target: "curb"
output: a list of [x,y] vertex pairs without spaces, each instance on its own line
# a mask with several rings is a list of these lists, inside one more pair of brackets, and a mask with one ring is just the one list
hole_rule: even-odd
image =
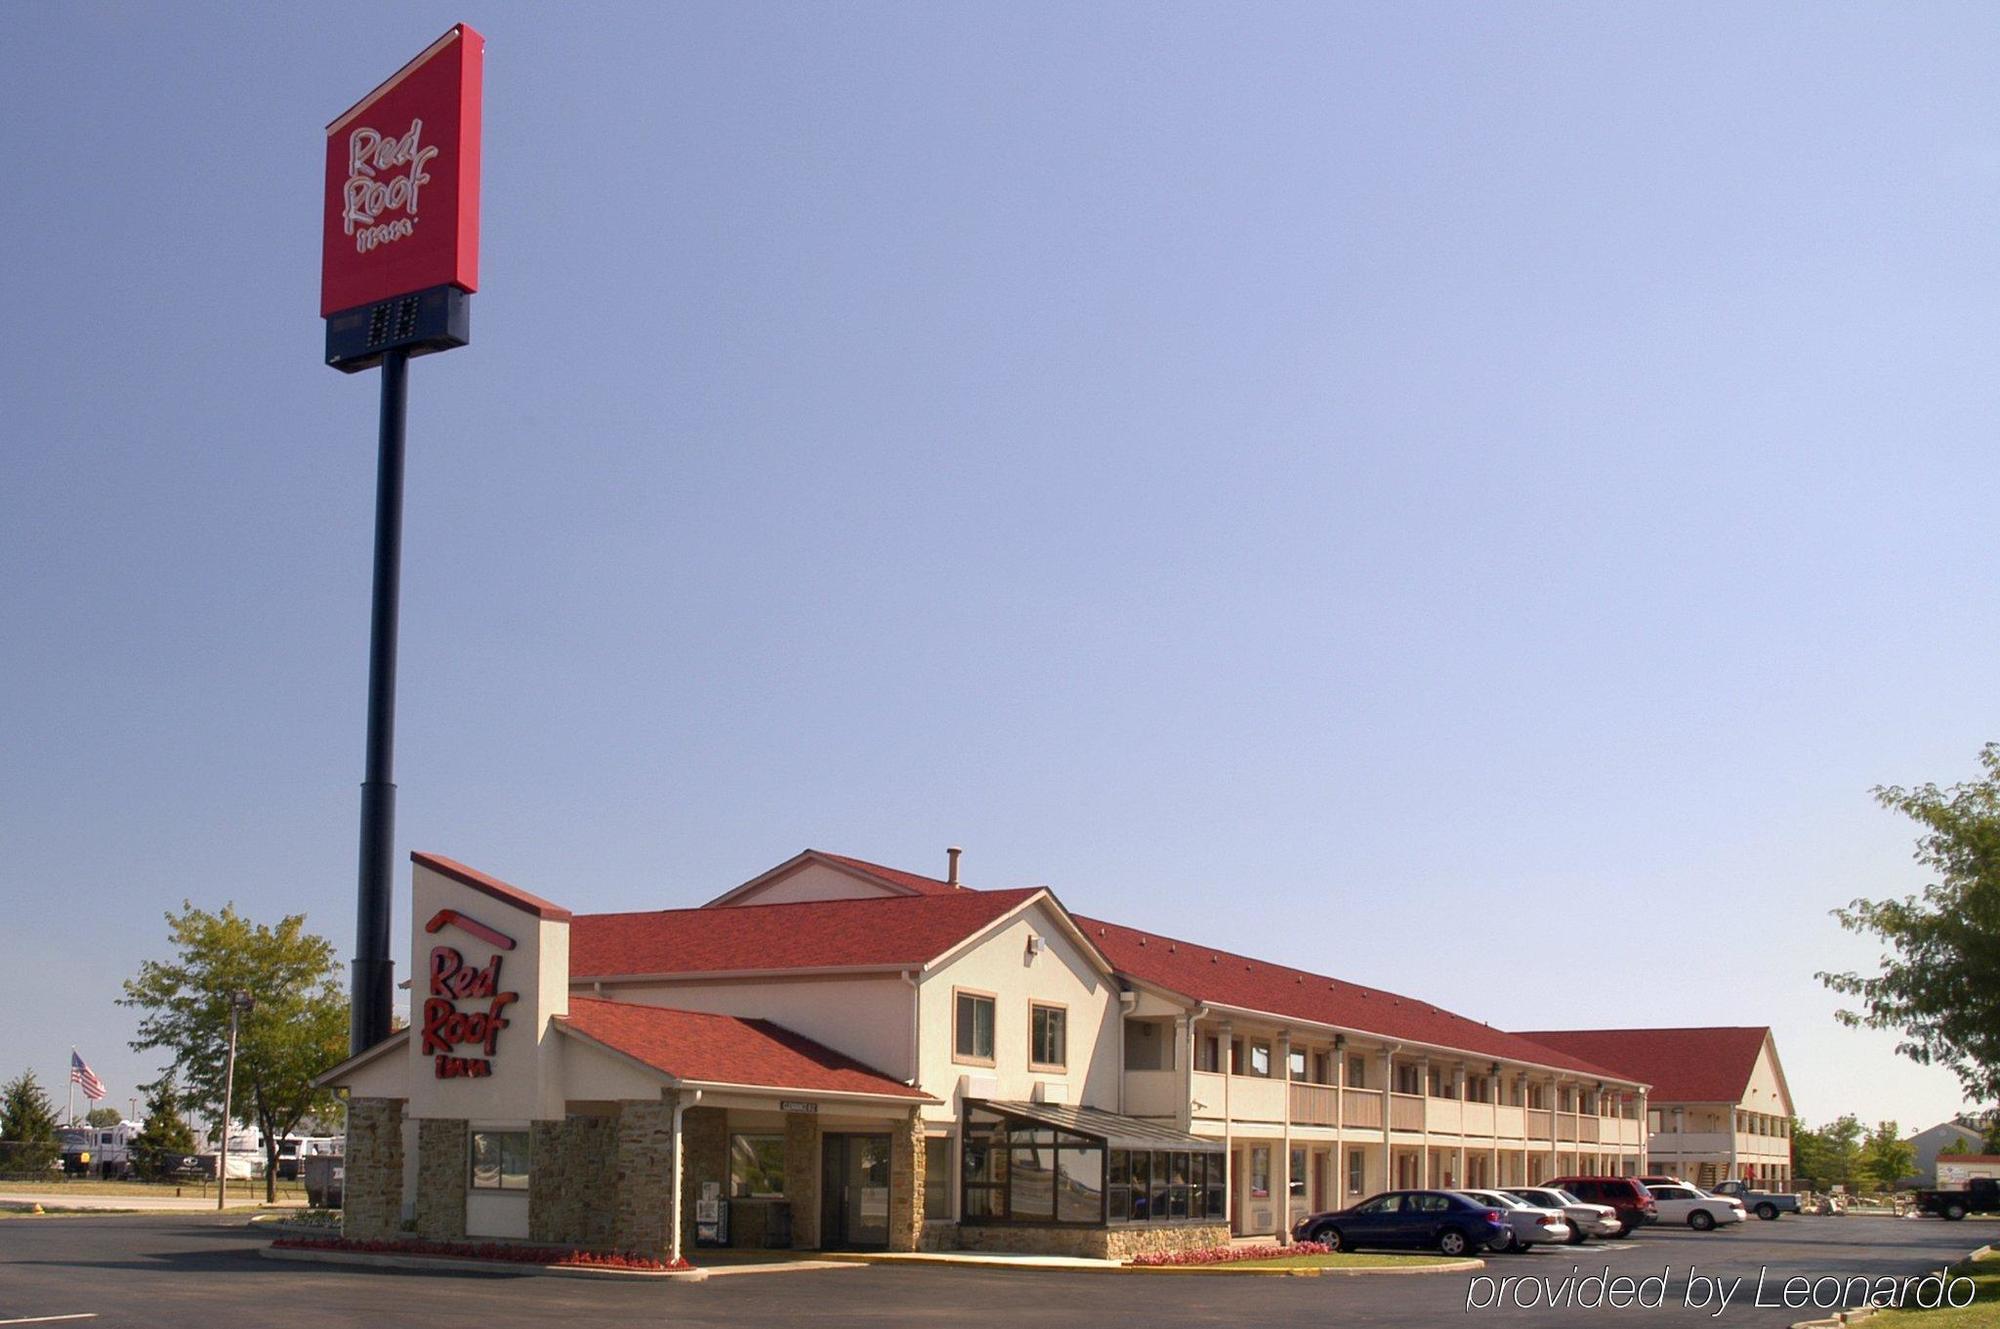
[[709,1270],[698,1268],[683,1270],[637,1270],[521,1264],[494,1261],[336,1251],[285,1249],[262,1247],[258,1253],[263,1258],[273,1260],[451,1272],[472,1272],[499,1275],[542,1276],[594,1279],[631,1279],[700,1282],[709,1278]]
[[1234,1267],[1226,1263],[1204,1266],[1119,1266],[1114,1272],[1137,1274],[1324,1277],[1421,1276],[1470,1272],[1486,1268],[1485,1260],[1468,1259],[1430,1265],[1344,1266],[1329,1266],[1294,1268],[1272,1267]]
[[1418,1276],[1472,1272],[1487,1267],[1484,1260],[1470,1259],[1415,1266],[1404,1265],[1343,1267],[1245,1267],[1225,1262],[1207,1265],[1147,1266],[1106,1262],[1090,1265],[1052,1265],[1023,1260],[987,1259],[972,1261],[941,1253],[900,1253],[887,1257],[855,1252],[828,1252],[815,1257],[830,1262],[891,1266],[912,1265],[966,1269],[997,1269],[1044,1273],[1073,1273],[1125,1275],[1295,1277]]
[[[1880,1313],[1882,1308],[1870,1306],[1861,1306],[1847,1309],[1828,1317],[1793,1322],[1787,1329],[1841,1329],[1845,1326],[1864,1322]],[[1956,1264],[1989,1258],[2000,1253],[2000,1246],[1990,1244],[1971,1251]]]

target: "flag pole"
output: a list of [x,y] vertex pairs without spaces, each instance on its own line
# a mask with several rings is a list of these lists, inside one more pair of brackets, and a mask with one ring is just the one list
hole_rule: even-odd
[[75,1126],[74,1099],[76,1084],[76,1073],[75,1064],[78,1053],[76,1046],[72,1044],[72,1063],[69,1069],[68,1084],[68,1109],[66,1126],[71,1128]]

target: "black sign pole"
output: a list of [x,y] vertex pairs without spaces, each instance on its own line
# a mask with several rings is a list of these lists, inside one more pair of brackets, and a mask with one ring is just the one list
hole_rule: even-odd
[[394,740],[408,361],[408,348],[387,349],[380,360],[381,388],[365,769],[361,806],[356,958],[353,962],[350,1051],[356,1055],[390,1035],[394,985],[390,943],[395,809]]

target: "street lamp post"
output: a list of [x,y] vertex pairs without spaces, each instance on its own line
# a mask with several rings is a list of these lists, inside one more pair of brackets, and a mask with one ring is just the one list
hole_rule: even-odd
[[239,1016],[254,1008],[254,999],[247,991],[239,989],[232,992],[229,999],[230,1026],[225,1075],[224,1098],[218,1157],[218,1212],[224,1208],[229,1160],[229,1136],[232,1117],[234,1072],[237,1052]]

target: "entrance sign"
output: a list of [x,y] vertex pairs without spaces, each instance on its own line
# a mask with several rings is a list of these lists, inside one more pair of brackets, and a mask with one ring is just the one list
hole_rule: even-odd
[[[393,754],[408,364],[411,357],[469,344],[470,296],[477,287],[484,38],[466,24],[456,25],[326,127],[321,312],[325,322],[325,363],[349,374],[381,366],[365,769],[362,787],[355,957],[352,964],[350,1051],[356,1055],[390,1036],[395,979],[390,947],[395,797]],[[425,1043],[471,1029],[475,1021],[435,994],[447,1010],[435,1031],[426,1011]],[[484,1039],[451,1038],[447,1045],[480,1040],[491,1056],[491,1038],[504,1024],[497,1004],[480,1025]],[[491,1063],[439,1053],[438,1074],[445,1076],[447,1061],[467,1067],[454,1074],[488,1074]],[[432,933],[451,921],[440,916],[429,925]]]
[[326,127],[321,314],[325,316],[443,285],[469,292],[477,290],[483,37],[460,23]]

